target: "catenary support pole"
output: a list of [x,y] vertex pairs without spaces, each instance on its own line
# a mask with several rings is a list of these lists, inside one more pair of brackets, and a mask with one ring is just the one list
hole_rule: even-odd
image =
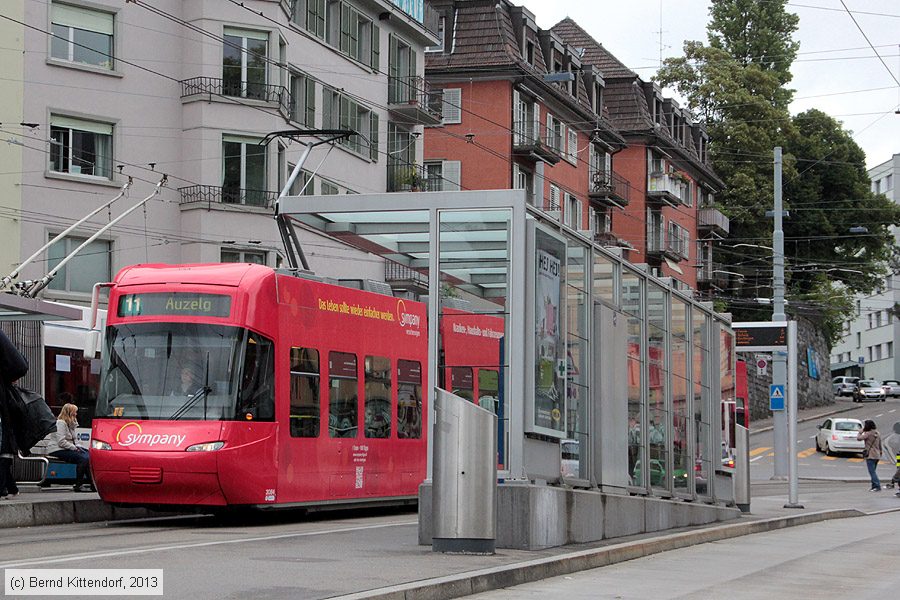
[[786,508],[803,508],[798,499],[798,472],[797,449],[797,414],[798,408],[797,361],[797,321],[789,321],[787,325],[787,399],[788,438],[789,448],[789,496],[788,503],[783,506]]
[[[777,146],[774,150],[774,218],[773,245],[773,322],[783,322],[787,320],[785,312],[784,284],[784,236],[782,226],[783,209],[782,194],[782,148]],[[788,464],[787,417],[785,410],[776,410],[773,415],[773,443],[775,454],[773,479],[787,479]],[[773,355],[773,385],[783,385],[782,389],[786,389],[787,370],[786,357],[783,352],[775,351]]]

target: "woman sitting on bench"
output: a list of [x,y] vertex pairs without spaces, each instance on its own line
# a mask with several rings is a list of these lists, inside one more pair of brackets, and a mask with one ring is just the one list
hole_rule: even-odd
[[[76,480],[73,490],[77,492],[95,491],[90,475],[89,466],[89,454],[87,449],[77,446],[75,432],[78,425],[77,420],[77,406],[68,402],[61,408],[56,425],[56,432],[51,434],[48,448],[48,454],[65,462],[76,465]],[[84,486],[87,474],[88,488]]]

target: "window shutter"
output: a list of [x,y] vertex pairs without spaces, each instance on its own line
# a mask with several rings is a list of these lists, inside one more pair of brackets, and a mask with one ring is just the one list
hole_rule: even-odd
[[550,190],[550,203],[549,210],[559,210],[560,191],[558,187],[552,184],[551,183]]
[[443,92],[442,115],[443,124],[457,123],[461,123],[461,88],[444,88]]
[[307,18],[307,0],[294,0],[293,5],[293,11],[291,17],[291,21],[302,28],[306,28]]
[[570,158],[573,162],[577,161],[577,154],[578,150],[577,145],[577,132],[570,129],[568,131],[568,154]]
[[371,35],[371,48],[370,65],[373,70],[378,71],[380,67],[380,28],[373,23],[371,27],[372,32]]
[[442,175],[443,179],[442,184],[442,189],[448,191],[460,191],[461,173],[461,161],[442,161]]
[[378,149],[379,143],[379,119],[378,114],[373,111],[370,114],[370,128],[369,137],[370,141],[369,150],[369,156],[371,160],[377,162],[379,153]]
[[307,76],[305,79],[305,95],[306,99],[305,106],[305,117],[303,123],[309,127],[314,127],[315,109],[315,81],[311,78]]
[[72,27],[78,29],[109,35],[113,35],[113,14],[54,2],[51,7],[51,23]]
[[108,123],[97,122],[56,115],[51,115],[51,125],[55,126],[105,135],[112,135],[113,131],[113,125]]
[[350,53],[350,38],[351,16],[351,9],[349,5],[345,3],[341,3],[340,12],[340,40],[339,47],[342,52],[346,53]]
[[546,134],[541,131],[540,105],[532,102],[533,112],[532,118],[533,120],[531,136],[531,140],[536,143],[546,139]]

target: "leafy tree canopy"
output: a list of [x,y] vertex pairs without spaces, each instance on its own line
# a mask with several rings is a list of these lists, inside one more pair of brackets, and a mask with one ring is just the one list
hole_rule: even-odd
[[764,214],[773,208],[773,148],[780,145],[784,150],[783,177],[784,206],[791,216],[784,220],[787,297],[793,301],[787,310],[814,316],[832,342],[840,335],[841,322],[849,316],[854,292],[871,292],[882,284],[894,248],[888,224],[900,224],[900,209],[882,197],[871,194],[863,152],[839,123],[820,110],[810,110],[791,118],[787,108],[793,92],[784,86],[791,80],[790,67],[799,46],[793,39],[799,18],[786,11],[787,0],[711,0],[708,45],[693,40],[685,43],[683,57],[668,59],[657,75],[658,84],[676,89],[709,132],[712,165],[727,187],[716,199],[731,220],[730,242],[750,244],[751,248],[719,249],[717,259],[747,274],[741,290],[729,290],[729,310],[742,320],[769,319],[771,307],[762,312],[749,298],[771,296],[771,252],[751,246],[771,246],[773,222]]

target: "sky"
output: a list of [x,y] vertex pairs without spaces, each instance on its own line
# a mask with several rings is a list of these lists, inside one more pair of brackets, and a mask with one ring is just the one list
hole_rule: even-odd
[[[786,8],[801,17],[795,37],[801,44],[792,68],[793,80],[787,85],[796,91],[791,108],[792,115],[814,107],[839,120],[866,153],[868,168],[881,164],[900,151],[900,104],[900,6],[900,0],[843,0],[851,15],[840,0],[790,0]],[[684,40],[706,41],[709,0],[512,0],[534,12],[538,26],[547,29],[568,15],[625,64],[645,79],[652,79],[660,63],[661,47],[663,57],[681,56]],[[875,54],[869,42],[875,47],[883,62]],[[666,95],[678,96],[672,89]]]

